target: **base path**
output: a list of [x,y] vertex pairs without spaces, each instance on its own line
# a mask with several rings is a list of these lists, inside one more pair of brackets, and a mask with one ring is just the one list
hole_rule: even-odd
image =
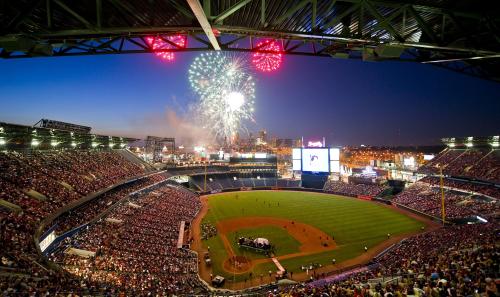
[[273,262],[276,266],[278,271],[284,272],[285,270],[281,264],[279,262],[277,258],[273,257],[274,258],[271,258]]
[[[273,225],[280,227],[287,231],[290,235],[300,242],[299,252],[276,257],[279,261],[280,260],[332,250],[337,247],[333,239],[322,231],[312,226],[298,222],[292,222],[292,220],[273,217],[242,217],[240,218],[230,219],[218,222],[217,227],[219,235],[229,256],[223,265],[224,269],[232,274],[246,272],[256,265],[263,263],[273,261],[269,258],[250,260],[235,254],[229,241],[226,237],[228,233],[233,232],[239,229]],[[405,210],[395,207],[383,204],[379,204],[380,206],[390,208],[395,211],[399,212],[423,222],[426,226],[424,230],[401,234],[394,236],[354,258],[332,265],[327,265],[315,270],[316,275],[338,271],[356,265],[368,263],[371,259],[388,247],[400,241],[404,238],[409,237],[415,234],[432,231],[440,227],[438,224],[428,219]],[[199,273],[201,277],[207,281],[210,281],[211,268],[203,263],[203,255],[207,250],[203,248],[200,231],[201,220],[206,214],[208,210],[208,196],[201,197],[202,204],[202,208],[192,224],[193,243],[190,248],[198,252],[200,265],[199,266]],[[247,282],[226,283],[225,288],[232,289],[242,289],[276,281],[273,277],[269,277],[265,274],[262,278],[255,277]],[[311,276],[303,272],[298,272],[293,274],[293,279],[297,281],[302,281],[306,280]],[[234,270],[235,264],[239,269]]]
[[195,219],[193,220],[191,225],[192,243],[190,247],[193,251],[197,252],[198,256],[198,261],[199,273],[200,277],[209,283],[211,283],[211,277],[210,279],[211,270],[204,262],[204,253],[209,251],[203,247],[201,236],[201,221],[205,216],[208,210],[208,197],[204,196],[200,197],[202,205],[202,207]]
[[244,273],[250,270],[255,265],[267,262],[271,262],[270,258],[247,260],[250,265],[242,265],[236,269],[228,268],[233,266],[227,264],[228,261],[232,261],[236,255],[229,240],[228,241],[227,235],[232,232],[247,228],[253,228],[267,226],[275,226],[284,229],[288,234],[296,239],[300,243],[299,252],[289,254],[275,257],[280,260],[291,258],[305,256],[312,254],[333,250],[335,247],[335,242],[330,236],[319,229],[309,225],[287,219],[272,217],[242,217],[238,218],[225,220],[217,222],[217,229],[220,237],[229,256],[225,261],[224,269],[229,273]]
[[285,219],[273,217],[242,217],[238,218],[225,220],[217,222],[217,229],[222,239],[230,245],[225,247],[231,254],[235,254],[232,249],[226,236],[227,234],[241,229],[268,226],[275,226],[284,229],[288,234],[296,239],[301,244],[299,248],[300,252],[276,257],[279,259],[283,259],[331,250],[335,248],[335,243],[332,237],[319,229],[309,225],[288,219]]

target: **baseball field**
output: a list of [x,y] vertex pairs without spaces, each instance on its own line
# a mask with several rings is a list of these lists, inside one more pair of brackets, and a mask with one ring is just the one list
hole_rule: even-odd
[[[192,248],[200,253],[200,275],[205,279],[210,279],[210,274],[223,276],[229,281],[229,287],[238,283],[243,287],[253,286],[270,279],[269,270],[273,274],[277,269],[270,257],[252,250],[239,247],[236,242],[238,237],[268,238],[275,247],[274,256],[286,270],[293,273],[293,279],[303,279],[308,277],[310,272],[302,268],[314,266],[313,273],[323,272],[366,262],[389,245],[415,233],[421,232],[429,223],[417,217],[408,215],[392,207],[369,201],[346,197],[319,193],[284,191],[249,191],[247,192],[231,192],[202,197],[203,207],[198,218],[193,222],[194,232],[194,241]],[[200,227],[201,222],[217,228],[217,235],[202,241]],[[201,257],[205,252],[210,253],[211,265],[205,265]]]

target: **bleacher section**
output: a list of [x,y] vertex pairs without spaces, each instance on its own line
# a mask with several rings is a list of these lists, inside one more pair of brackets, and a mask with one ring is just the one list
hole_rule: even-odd
[[435,157],[435,158],[419,169],[420,173],[432,175],[439,174],[441,167],[445,176],[461,177],[497,183],[500,183],[500,149],[480,148],[447,148]]
[[339,181],[328,180],[325,184],[323,190],[326,192],[343,195],[354,197],[361,196],[374,197],[381,193],[387,187],[381,185],[373,184],[360,184],[346,183]]
[[[447,219],[456,219],[469,218],[477,216],[484,218],[488,218],[496,215],[500,210],[500,204],[496,199],[486,198],[482,196],[446,188],[444,192],[445,198],[445,211]],[[439,187],[423,182],[417,182],[396,196],[392,201],[393,202],[418,211],[431,216],[439,218],[441,215],[441,191]]]

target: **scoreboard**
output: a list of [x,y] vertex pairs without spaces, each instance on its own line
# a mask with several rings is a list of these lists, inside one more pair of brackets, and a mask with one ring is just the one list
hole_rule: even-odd
[[293,170],[298,171],[316,173],[340,173],[340,148],[326,148],[324,147],[318,148],[294,148],[292,151],[292,164]]

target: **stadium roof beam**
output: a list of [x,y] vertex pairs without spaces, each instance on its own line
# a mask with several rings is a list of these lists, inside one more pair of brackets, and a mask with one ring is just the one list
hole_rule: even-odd
[[179,11],[185,16],[190,19],[194,19],[195,17],[191,11],[178,3],[176,0],[170,0],[169,2]]
[[187,1],[199,23],[209,40],[214,50],[221,50],[221,49],[215,36],[212,30],[212,28],[205,14],[204,10],[199,1],[200,0],[187,0]]
[[[388,32],[392,34],[393,37],[400,42],[404,42],[404,38],[398,33],[390,23],[389,19],[386,18],[381,15],[371,3],[367,1],[363,1],[362,3],[362,7],[366,8],[378,21],[378,25],[383,28],[387,30]],[[397,17],[399,15],[395,13],[391,16],[393,17]],[[403,11],[404,9],[407,6],[403,6]],[[357,26],[360,28],[363,26]]]
[[[174,34],[186,35],[190,41],[185,48],[172,48],[164,51],[192,51],[218,49],[234,51],[255,51],[254,41],[258,38],[273,38],[281,41],[285,46],[285,54],[340,57],[359,59],[364,49],[373,49],[382,44],[387,44],[404,47],[405,52],[398,60],[418,62],[427,62],[461,72],[465,70],[496,80],[500,77],[500,18],[492,2],[486,2],[479,5],[473,1],[379,0],[236,0],[226,1],[194,0],[157,0],[153,1],[111,0],[74,1],[64,0],[26,0],[22,1],[8,1],[0,19],[0,58],[24,58],[42,56],[87,55],[133,53],[151,53],[153,48],[145,42],[145,37],[154,35],[168,41],[168,36]],[[221,34],[216,37],[212,29],[218,30]]]
[[[41,0],[33,0],[26,4],[25,7],[10,21],[5,29],[7,32],[14,29],[19,25],[28,19],[31,14],[36,7],[41,3]],[[4,31],[4,29],[1,30]]]
[[83,17],[69,7],[61,1],[57,0],[51,0],[58,5],[64,10],[70,14],[75,18],[78,20],[88,28],[91,29],[95,29],[95,27],[88,21]]
[[232,6],[228,9],[223,12],[217,16],[215,18],[213,22],[214,24],[220,23],[226,18],[233,14],[238,10],[252,1],[253,0],[240,0],[239,2]]
[[436,35],[431,28],[429,28],[428,24],[424,21],[417,11],[412,7],[414,6],[408,6],[408,11],[412,14],[422,30],[432,41],[432,42],[437,43],[438,39]]
[[[353,5],[349,8],[343,12],[339,15],[335,15],[335,17],[328,22],[328,23],[323,26],[325,28],[330,28],[335,26],[340,23],[342,19],[355,11],[360,7],[361,7],[361,3],[355,3],[357,4]],[[327,30],[326,29],[322,31],[324,32]]]

